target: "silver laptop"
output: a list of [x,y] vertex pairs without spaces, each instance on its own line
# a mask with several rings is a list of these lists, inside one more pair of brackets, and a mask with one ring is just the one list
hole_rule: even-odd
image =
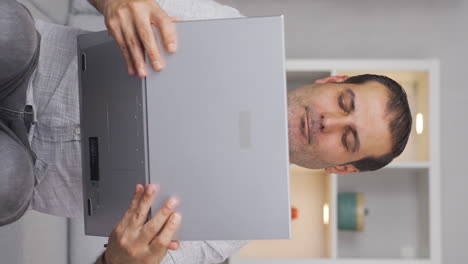
[[108,236],[128,207],[136,184],[154,183],[160,185],[160,191],[151,211],[152,216],[170,195],[180,199],[179,211],[183,217],[177,240],[232,240],[283,239],[290,238],[289,169],[283,16],[177,22],[176,26],[178,37],[178,51],[174,54],[164,53],[166,66],[162,72],[151,71],[145,79],[128,75],[122,55],[116,44],[106,31],[80,35],[78,39],[82,140],[82,151],[85,233],[89,235]]

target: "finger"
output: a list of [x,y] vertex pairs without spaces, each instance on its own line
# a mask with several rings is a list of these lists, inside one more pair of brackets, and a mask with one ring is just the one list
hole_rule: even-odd
[[178,204],[178,200],[174,197],[170,197],[164,204],[144,226],[142,230],[142,236],[145,241],[151,241],[161,230],[168,219],[174,211]]
[[141,41],[151,63],[151,65],[155,71],[161,71],[163,67],[163,60],[159,52],[154,35],[149,19],[147,20],[139,19],[136,25],[137,30]]
[[180,246],[180,242],[177,240],[172,240],[169,244],[168,248],[167,249],[171,250],[175,250],[179,249]]
[[319,79],[314,82],[317,83],[321,84],[329,82],[332,77],[328,77],[320,79]]
[[[139,77],[142,78],[146,76],[146,67],[144,59],[143,51],[141,45],[141,43],[136,33],[135,27],[132,21],[122,21],[121,25],[121,29],[123,33],[124,39],[127,46],[134,65]],[[127,20],[126,17],[122,19]]]
[[153,250],[157,250],[163,248],[168,248],[176,233],[180,226],[181,220],[181,215],[178,213],[173,213],[166,223],[164,227],[158,236],[157,236],[151,241],[150,248]]
[[132,228],[137,228],[143,226],[143,225],[147,218],[149,211],[158,191],[158,187],[153,184],[148,184],[145,189],[145,191],[142,195],[140,200],[135,210],[133,210],[132,214],[129,221],[129,226]]
[[341,82],[343,82],[349,78],[349,76],[345,75],[339,77],[341,77],[340,83]]
[[320,79],[315,81],[315,83],[323,84],[324,83],[334,83],[341,82],[345,81],[348,77],[344,75],[341,75],[337,76],[332,76]]
[[141,184],[137,184],[135,190],[135,192],[132,199],[129,207],[127,210],[119,223],[119,225],[127,226],[133,213],[138,207],[139,201],[140,201],[142,196],[143,196],[143,191],[144,189],[142,185]]
[[347,78],[348,80],[348,76],[344,75],[341,75],[337,76],[333,76],[335,77],[331,79],[335,82],[342,82],[346,80]]
[[178,22],[182,21],[180,18],[176,17],[172,17],[170,18],[172,22]]
[[159,26],[159,30],[160,30],[165,47],[168,52],[172,53],[176,52],[177,48],[177,46],[176,31],[175,26],[171,19],[171,18],[166,15],[164,15],[158,14],[160,15],[155,17],[157,25]]
[[134,67],[132,59],[129,53],[128,48],[121,31],[120,25],[114,25],[114,27],[111,23],[108,27],[109,31],[116,41],[124,57],[125,62],[127,67],[127,70],[130,75],[134,75],[136,71]]

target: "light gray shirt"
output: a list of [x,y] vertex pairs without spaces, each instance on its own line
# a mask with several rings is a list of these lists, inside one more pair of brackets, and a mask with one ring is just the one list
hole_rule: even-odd
[[[32,201],[32,208],[45,213],[68,217],[77,217],[82,215],[81,157],[77,69],[76,44],[76,36],[86,31],[37,21],[36,28],[42,36],[39,63],[31,82],[32,95],[36,111],[36,124],[33,131],[31,147],[37,155],[38,160],[36,169],[41,171],[40,183],[35,188]],[[230,7],[222,5],[210,0],[159,0],[159,4],[168,14],[184,19],[201,19],[242,16],[238,11]]]

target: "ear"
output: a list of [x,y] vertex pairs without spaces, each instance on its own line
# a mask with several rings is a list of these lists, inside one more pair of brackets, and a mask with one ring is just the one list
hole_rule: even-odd
[[354,165],[350,164],[345,164],[347,165],[340,165],[338,166],[325,168],[325,170],[327,173],[340,174],[346,174],[359,172],[359,171]]
[[349,78],[349,77],[345,75],[342,75],[338,76],[332,76],[320,79],[315,81],[315,83],[323,84],[326,83],[337,83],[342,82]]

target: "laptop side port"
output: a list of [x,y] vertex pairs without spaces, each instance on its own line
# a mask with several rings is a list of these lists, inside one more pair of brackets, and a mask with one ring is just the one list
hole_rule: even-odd
[[98,137],[89,137],[89,154],[90,178],[91,182],[93,185],[98,182],[99,182],[100,178],[99,171],[99,148]]
[[86,55],[87,54],[83,53],[81,55],[81,67],[83,72],[87,71],[86,70]]
[[92,214],[92,202],[90,198],[88,198],[87,203],[87,207],[88,215],[91,216]]

